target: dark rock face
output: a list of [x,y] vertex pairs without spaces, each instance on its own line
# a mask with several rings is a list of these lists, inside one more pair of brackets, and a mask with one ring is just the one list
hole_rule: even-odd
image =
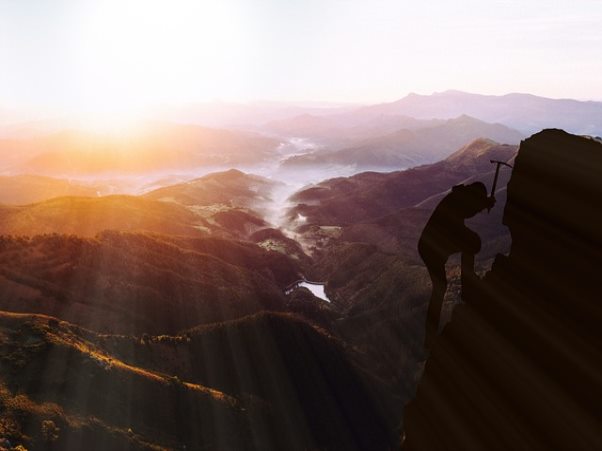
[[509,256],[498,255],[490,272],[482,279],[463,287],[464,303],[455,309],[452,319],[438,339],[427,362],[415,399],[405,409],[403,450],[602,449],[602,204],[602,144],[590,139],[574,136],[559,130],[544,130],[521,143],[510,183],[503,220],[512,234],[512,247]]

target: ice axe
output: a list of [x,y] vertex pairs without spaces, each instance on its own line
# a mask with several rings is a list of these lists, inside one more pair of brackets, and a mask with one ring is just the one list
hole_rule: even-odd
[[[490,160],[490,163],[495,164],[496,164],[496,169],[490,196],[491,198],[495,198],[495,196],[494,196],[499,174],[500,166],[504,165],[510,168],[512,168],[513,167],[509,164],[505,162],[497,160]],[[492,207],[488,207],[488,211],[489,213]]]

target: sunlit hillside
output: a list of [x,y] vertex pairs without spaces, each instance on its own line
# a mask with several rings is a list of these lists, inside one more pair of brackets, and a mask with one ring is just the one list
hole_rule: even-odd
[[212,166],[254,163],[263,161],[272,156],[279,142],[269,138],[244,132],[208,128],[194,125],[181,125],[166,123],[143,123],[138,126],[116,132],[102,132],[70,130],[30,137],[9,138],[0,140],[0,153],[15,155],[1,168],[6,171],[58,175],[79,175],[105,173],[143,173],[149,171],[164,171]]

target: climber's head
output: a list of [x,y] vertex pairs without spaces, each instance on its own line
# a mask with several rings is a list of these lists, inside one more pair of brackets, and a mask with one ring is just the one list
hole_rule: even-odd
[[475,215],[479,212],[488,207],[490,203],[485,185],[481,182],[475,182],[468,185],[458,185],[453,187],[452,191],[456,196],[458,210],[462,212],[462,217],[469,218]]

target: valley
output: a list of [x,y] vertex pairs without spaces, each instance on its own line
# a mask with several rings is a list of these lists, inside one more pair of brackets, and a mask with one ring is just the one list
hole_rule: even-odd
[[[383,450],[399,448],[405,425],[404,408],[415,398],[427,359],[423,344],[431,280],[416,245],[432,212],[454,186],[482,182],[489,191],[496,177],[495,205],[465,222],[482,240],[474,264],[478,276],[489,274],[500,256],[508,255],[516,244],[504,220],[512,167],[502,166],[497,176],[495,160],[514,165],[529,131],[540,124],[502,107],[516,97],[487,99],[450,91],[425,98],[411,95],[395,103],[360,107],[257,109],[255,120],[242,109],[224,110],[210,121],[202,108],[179,124],[171,111],[172,122],[148,122],[130,137],[69,130],[5,136],[0,140],[0,153],[14,155],[3,162],[0,184],[0,440],[31,449],[132,449],[268,449]],[[441,325],[449,324],[463,300],[459,254],[446,263],[447,284]],[[560,109],[548,117],[557,118],[567,104],[522,98]],[[584,128],[599,134],[595,120]],[[467,108],[458,110],[458,98],[464,99]],[[481,102],[489,101],[485,115]]]
[[[487,158],[512,158],[517,148],[479,139],[438,164],[389,173],[367,173],[329,179],[296,191],[297,184],[231,169],[133,195],[57,197],[27,205],[4,205],[0,214],[0,302],[7,315],[5,361],[11,365],[27,327],[34,328],[39,348],[55,356],[42,362],[39,354],[33,354],[4,376],[11,382],[16,374],[30,386],[41,383],[36,374],[49,372],[67,358],[77,363],[73,390],[94,383],[113,387],[117,380],[132,378],[140,393],[122,394],[133,409],[149,390],[173,404],[180,398],[193,407],[213,404],[242,435],[221,443],[219,447],[239,449],[241,440],[253,442],[253,447],[278,449],[283,442],[336,448],[343,440],[367,440],[376,433],[385,448],[394,443],[403,405],[412,397],[417,375],[428,278],[414,250],[414,243],[435,199],[450,185],[474,178],[488,181],[493,173]],[[28,425],[47,417],[70,437],[97,437],[98,444],[123,443],[135,449],[161,449],[213,440],[202,431],[178,429],[177,423],[162,423],[160,436],[151,429],[160,417],[138,418],[135,423],[102,414],[120,407],[61,386],[58,372],[55,376],[59,385],[45,390],[43,399],[24,391],[32,407],[7,413],[27,416]],[[503,232],[493,228],[488,237],[490,255],[506,243]],[[336,390],[351,404],[321,405]],[[348,421],[359,421],[365,438],[352,436]],[[40,414],[48,403],[61,406],[60,414]],[[68,404],[74,398],[88,397],[87,407]],[[342,423],[323,431],[320,418]],[[290,284],[304,279],[323,281],[325,285],[303,282],[289,291]],[[187,425],[197,413],[178,411]],[[318,408],[324,416],[305,423]],[[36,433],[21,428],[14,438]],[[273,392],[268,381],[286,385]],[[459,301],[451,291],[448,306]],[[103,423],[89,423],[92,415]],[[281,423],[286,418],[298,418],[291,423]],[[300,405],[295,393],[303,393]],[[299,352],[308,354],[299,362]]]

